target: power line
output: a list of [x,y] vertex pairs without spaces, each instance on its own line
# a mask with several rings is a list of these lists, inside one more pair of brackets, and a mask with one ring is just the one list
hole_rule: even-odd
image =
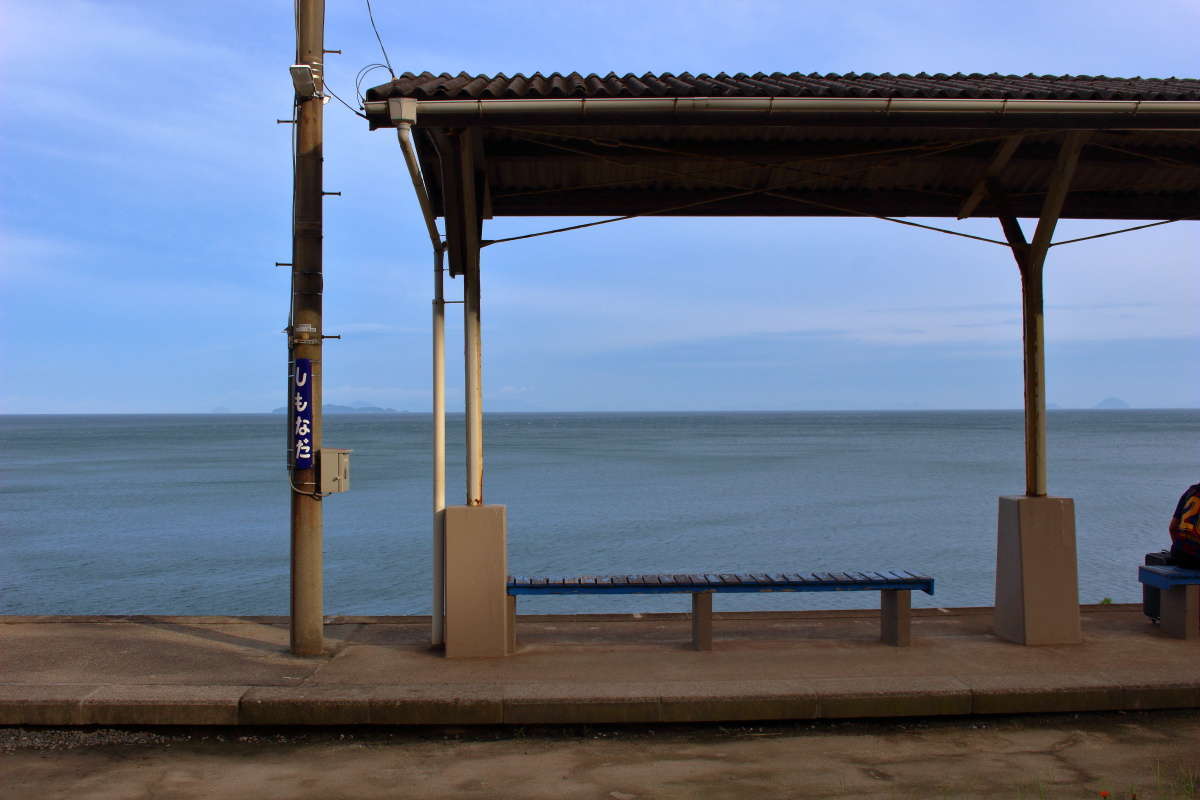
[[323,82],[323,91],[331,96],[353,113],[362,118],[367,120],[367,116],[359,110],[354,108],[333,91],[326,82]]
[[385,64],[393,80],[395,80],[396,76],[390,62],[388,55],[384,46],[374,19],[373,12],[370,0],[365,0],[369,16],[370,22],[382,52]]
[[361,89],[362,84],[369,73],[377,69],[391,69],[388,65],[377,63],[372,63],[361,68],[356,75],[355,86],[356,97],[361,106],[364,99]]

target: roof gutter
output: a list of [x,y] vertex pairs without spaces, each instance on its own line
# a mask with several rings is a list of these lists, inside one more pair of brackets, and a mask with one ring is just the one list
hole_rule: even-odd
[[485,100],[419,100],[402,97],[364,103],[372,128],[393,127],[404,121],[419,118],[423,126],[440,127],[481,125],[539,121],[545,124],[675,123],[698,124],[724,124],[750,122],[762,124],[834,124],[851,122],[896,125],[954,124],[969,127],[1115,127],[1125,129],[1200,128],[1200,101],[960,99],[893,98],[688,97],[682,98],[493,99]]

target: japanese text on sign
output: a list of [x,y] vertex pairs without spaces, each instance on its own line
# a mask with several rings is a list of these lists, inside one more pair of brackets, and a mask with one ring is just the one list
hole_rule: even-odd
[[293,420],[292,435],[292,445],[294,469],[304,470],[313,468],[312,413],[312,359],[297,358],[295,362],[293,382],[291,389],[291,415]]

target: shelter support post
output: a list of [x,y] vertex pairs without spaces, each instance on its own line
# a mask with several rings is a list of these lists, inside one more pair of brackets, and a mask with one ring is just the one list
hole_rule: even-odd
[[434,287],[432,331],[433,394],[433,433],[432,438],[433,460],[432,512],[433,518],[432,565],[432,618],[431,645],[444,645],[445,598],[445,516],[446,499],[445,484],[445,315],[443,251],[439,245],[435,250],[434,265]]
[[397,136],[422,213],[434,254],[434,286],[432,332],[433,388],[432,392],[433,418],[432,453],[433,457],[432,496],[432,609],[431,645],[436,646],[444,644],[445,574],[445,398],[445,345],[444,246],[436,227],[432,205],[413,141],[411,127],[416,121],[416,102],[410,100],[399,103],[402,115],[397,122]]
[[1069,644],[1081,641],[1073,499],[1047,496],[1044,310],[1044,263],[1087,133],[1071,132],[1066,135],[1049,180],[1048,188],[1032,242],[1027,242],[1016,218],[1007,211],[1007,198],[997,177],[988,181],[988,192],[1000,213],[1000,221],[1021,274],[1024,357],[1026,495],[999,498],[995,608],[992,628],[1000,637],[1026,645]]
[[481,301],[478,250],[472,264],[468,264],[463,276],[464,284],[464,380],[466,471],[466,504],[472,506],[483,505],[483,434]]
[[463,276],[465,449],[466,453],[466,505],[444,508],[445,653],[447,657],[500,657],[509,654],[512,639],[506,587],[506,507],[483,505],[483,437],[480,254],[485,185],[480,147],[474,132],[460,130],[435,133],[443,175],[446,247],[451,275]]

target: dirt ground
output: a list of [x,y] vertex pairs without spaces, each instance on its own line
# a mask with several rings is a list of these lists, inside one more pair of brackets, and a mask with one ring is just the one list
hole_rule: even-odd
[[166,798],[182,800],[193,798],[585,798],[589,800],[633,800],[637,798],[794,798],[806,797],[911,798],[963,797],[1062,798],[1200,798],[1200,711],[1181,711],[861,722],[564,728],[410,729],[96,729],[0,728],[0,798]]

